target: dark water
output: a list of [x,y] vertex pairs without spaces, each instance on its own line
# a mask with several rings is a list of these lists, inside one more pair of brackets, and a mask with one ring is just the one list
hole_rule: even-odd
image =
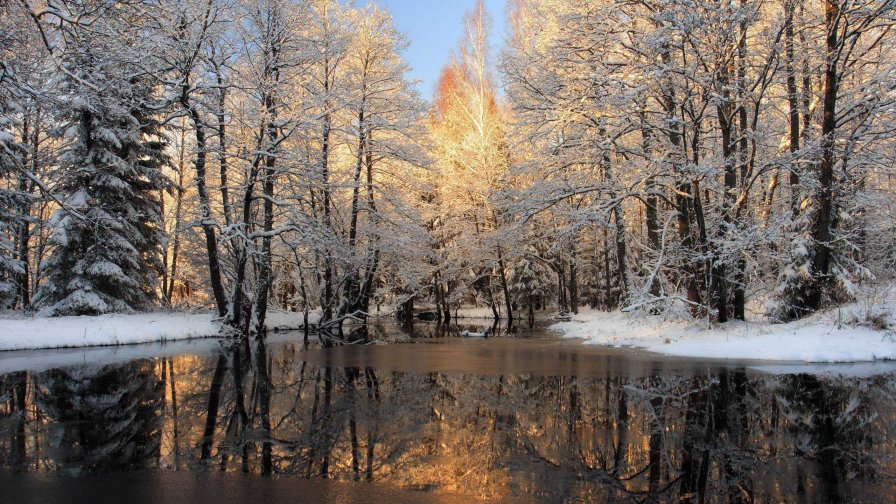
[[412,333],[389,324],[372,326],[365,337],[372,344],[303,350],[299,334],[272,335],[264,345],[227,344],[212,340],[111,349],[0,353],[0,502],[115,502],[296,500],[314,502],[468,502],[475,498],[501,502],[890,502],[896,490],[896,365],[781,366],[672,359],[630,350],[602,349],[558,339],[540,329],[481,341],[447,336],[431,325],[417,324]]

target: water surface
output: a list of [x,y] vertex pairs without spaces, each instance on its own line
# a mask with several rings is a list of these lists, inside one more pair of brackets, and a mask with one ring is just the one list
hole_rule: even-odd
[[539,327],[485,340],[463,339],[427,323],[409,329],[388,323],[373,325],[357,338],[369,343],[324,349],[314,343],[303,349],[300,333],[271,334],[266,343],[234,344],[213,340],[118,348],[0,353],[0,486],[14,502],[157,502],[174,496],[193,501],[242,502],[255,498],[282,500],[300,495],[310,502],[464,502],[482,498],[497,502],[891,502],[896,486],[895,364],[817,366],[696,360],[662,357],[628,349],[605,349],[561,339]]

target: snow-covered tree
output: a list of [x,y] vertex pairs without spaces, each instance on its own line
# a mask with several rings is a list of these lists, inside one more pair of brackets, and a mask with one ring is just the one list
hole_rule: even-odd
[[[124,37],[125,30],[137,28],[107,13],[85,22],[67,25],[62,65],[66,72],[59,82],[67,144],[60,158],[63,167],[58,187],[64,196],[63,205],[52,218],[54,251],[46,263],[47,277],[34,300],[46,313],[54,315],[97,314],[112,312],[128,312],[150,307],[156,298],[156,279],[159,273],[162,236],[159,195],[169,184],[161,169],[167,160],[153,106],[155,86],[138,71],[140,46]],[[71,4],[71,16],[90,15],[89,6]]]
[[551,291],[550,272],[544,265],[534,258],[535,254],[531,253],[518,257],[509,272],[509,280],[514,301],[518,306],[525,307],[527,311],[527,317],[530,323],[534,321],[534,311],[537,303],[543,303]]
[[442,216],[438,231],[442,236],[440,241],[446,252],[446,259],[441,276],[446,279],[464,283],[483,297],[497,319],[502,303],[508,316],[512,316],[512,305],[507,275],[507,262],[515,247],[507,235],[500,233],[510,222],[497,201],[504,186],[510,159],[506,136],[504,112],[499,105],[489,56],[490,52],[488,41],[489,17],[481,0],[465,17],[465,32],[457,53],[443,71],[434,100],[434,115],[432,127],[434,157],[440,176],[438,184],[438,199]]
[[[781,319],[803,316],[819,308],[821,299],[837,302],[852,297],[856,282],[875,274],[867,267],[867,233],[892,216],[885,175],[893,135],[882,126],[891,115],[893,92],[886,84],[894,68],[890,61],[893,2],[882,0],[836,0],[814,6],[788,0],[781,3],[645,2],[634,3],[549,1],[512,3],[513,33],[501,64],[513,113],[514,150],[528,152],[511,169],[522,187],[509,204],[530,226],[553,230],[558,258],[597,257],[589,248],[602,247],[604,256],[617,258],[582,270],[592,286],[598,271],[614,269],[615,282],[607,282],[605,299],[611,299],[611,283],[618,285],[624,307],[658,309],[687,305],[692,315],[723,321],[745,317],[750,304],[758,312],[771,299],[769,315]],[[595,224],[610,236],[595,240]],[[570,276],[561,274],[559,284],[575,285]]]
[[[0,308],[7,308],[13,303],[16,295],[16,278],[23,270],[23,265],[17,257],[13,238],[20,219],[18,211],[19,204],[16,192],[0,186]],[[16,171],[16,165],[21,164],[23,149],[20,143],[16,141],[12,129],[12,113],[17,106],[12,97],[10,86],[5,86],[4,80],[10,79],[10,76],[0,74],[0,178],[8,178]],[[8,71],[4,62],[0,61],[1,73]]]
[[[21,102],[24,97],[16,66],[11,57],[7,59],[6,49],[0,57],[0,180],[12,181],[22,170],[27,150],[16,135],[18,118],[21,118]],[[23,272],[24,265],[17,254],[15,239],[23,217],[20,212],[22,194],[17,191],[18,187],[0,184],[0,309],[8,308],[14,303],[17,292],[17,283],[19,275]],[[22,17],[12,12],[13,6],[1,5],[0,11],[4,19],[0,21],[0,44],[9,50],[21,49],[22,41],[18,36],[22,33],[13,25],[17,21],[21,22]]]
[[443,321],[462,303],[488,304],[496,317],[532,305],[531,293],[565,314],[583,306],[675,313],[720,322],[759,314],[783,321],[853,297],[864,282],[890,279],[894,263],[894,72],[896,0],[744,1],[645,0],[637,2],[550,0],[509,1],[510,33],[496,75],[489,55],[488,18],[482,1],[464,19],[464,36],[443,73],[428,109],[410,81],[402,52],[407,45],[385,9],[333,0],[194,0],[149,2],[61,0],[50,2],[0,2],[0,307],[29,307],[31,290],[47,313],[99,313],[150,308],[159,294],[166,304],[210,305],[238,334],[261,333],[269,303],[321,310],[326,328],[382,308],[412,313],[414,302],[434,302]]

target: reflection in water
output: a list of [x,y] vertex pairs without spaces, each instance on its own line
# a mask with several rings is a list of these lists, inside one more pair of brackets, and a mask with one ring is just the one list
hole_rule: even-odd
[[102,368],[97,372],[85,369],[52,370],[39,375],[34,379],[35,407],[46,419],[48,446],[56,453],[52,461],[62,469],[77,474],[83,471],[100,472],[118,469],[135,469],[149,466],[160,454],[159,412],[163,404],[161,383],[155,372],[155,362],[142,360],[119,366]]
[[[596,370],[586,376],[494,375],[398,371],[361,366],[335,367],[332,363],[312,364],[299,343],[271,346],[256,341],[248,355],[243,345],[226,346],[214,355],[134,360],[125,364],[76,366],[36,373],[19,372],[0,376],[0,467],[83,474],[151,467],[175,470],[240,472],[387,483],[410,488],[456,492],[484,498],[531,496],[557,502],[603,501],[732,502],[876,500],[890,498],[894,473],[894,376],[836,379],[808,375],[766,376],[735,369],[718,369],[708,373],[635,376]],[[381,339],[385,327],[373,327],[359,339]],[[432,328],[419,324],[415,337]]]

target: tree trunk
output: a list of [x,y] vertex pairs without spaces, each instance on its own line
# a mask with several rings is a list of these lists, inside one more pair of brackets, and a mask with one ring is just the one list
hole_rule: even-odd
[[[362,170],[364,165],[365,139],[365,123],[364,96],[358,114],[358,142],[352,192],[349,231],[349,248],[354,255],[356,251],[358,221],[360,209],[360,189]],[[340,316],[355,311],[360,304],[360,271],[354,270],[348,274],[343,287],[343,297],[339,312]]]
[[[20,210],[22,218],[18,224],[17,253],[17,257],[23,270],[16,275],[16,285],[18,292],[18,298],[21,309],[26,310],[30,308],[30,268],[29,245],[31,232],[29,222],[31,207],[30,198],[23,197]],[[19,190],[24,194],[29,191],[26,177],[21,177],[19,181]]]
[[603,248],[604,270],[604,281],[605,279],[604,293],[605,309],[609,311],[614,308],[614,303],[612,302],[610,264],[610,259],[608,237],[608,232],[606,226],[603,230]]
[[[328,229],[332,228],[331,209],[331,196],[329,182],[330,175],[329,171],[330,141],[332,127],[329,98],[326,98],[323,103],[325,111],[322,117],[321,148],[321,163],[322,201],[324,217],[324,226]],[[324,258],[324,272],[322,282],[322,321],[330,321],[333,317],[333,310],[334,298],[333,283],[334,269],[333,260],[328,250]],[[331,85],[331,73],[335,71],[329,58],[325,56],[323,60],[322,75],[323,90],[324,96],[328,97]]]
[[567,298],[567,293],[565,281],[565,269],[562,262],[558,259],[555,265],[555,271],[557,272],[558,280],[558,310],[561,315],[568,314],[569,310]]
[[500,314],[498,308],[498,304],[495,299],[493,286],[492,285],[492,280],[494,268],[487,278],[487,289],[489,296],[489,301],[491,309],[493,313],[493,319],[496,321],[500,319]]
[[257,135],[256,149],[259,153],[254,157],[245,185],[242,204],[242,220],[240,224],[240,235],[236,237],[237,249],[237,263],[230,304],[230,308],[226,321],[229,326],[239,331],[246,329],[243,319],[245,309],[244,294],[244,285],[249,256],[250,241],[248,237],[252,216],[252,203],[254,196],[254,187],[260,171],[262,161],[266,161],[261,153],[266,133],[266,125],[261,127]]
[[[178,181],[176,191],[175,214],[174,218],[173,235],[172,254],[168,272],[167,289],[163,294],[166,304],[170,306],[172,302],[175,283],[177,276],[177,271],[181,241],[181,236],[180,229],[182,217],[182,213],[184,190],[184,180],[185,164],[182,154],[178,168]],[[180,151],[183,152],[183,147]]]
[[[369,312],[370,299],[373,295],[380,262],[380,251],[378,247],[379,238],[376,236],[374,246],[373,259],[368,265],[366,269],[364,282],[360,294],[360,307],[365,313]],[[365,158],[368,212],[371,218],[376,217],[378,212],[374,194],[373,173],[374,161],[372,149],[373,133],[369,128],[366,135],[365,148]]]
[[201,224],[205,237],[209,268],[209,277],[214,299],[219,316],[224,317],[227,313],[227,302],[221,275],[217,239],[211,214],[211,204],[206,184],[206,138],[203,124],[198,110],[189,103],[186,93],[187,84],[184,84],[184,93],[181,99],[181,103],[188,111],[193,122],[197,153],[195,163],[197,192],[199,197],[200,206]]
[[613,215],[615,227],[615,235],[618,279],[620,286],[620,290],[619,303],[620,305],[626,302],[628,294],[628,284],[627,257],[625,234],[625,225],[622,216],[621,210],[617,204],[613,211]]
[[[323,119],[324,123],[323,128],[321,148],[321,167],[324,217],[325,221],[324,226],[331,227],[331,208],[329,182],[329,168],[328,163],[330,147],[330,136],[331,132],[330,115],[326,112]],[[323,315],[322,319],[325,321],[331,320],[333,315],[333,268],[332,259],[328,253],[324,259],[323,298]]]
[[266,160],[263,178],[263,193],[265,197],[263,205],[264,219],[264,234],[262,238],[261,254],[258,259],[259,283],[255,301],[255,323],[254,334],[259,335],[264,335],[264,323],[266,316],[268,294],[273,282],[271,247],[273,224],[273,206],[274,188],[276,176],[275,168],[277,156],[272,153],[278,141],[278,131],[276,125],[275,105],[272,98],[268,97],[268,112],[270,121],[267,127],[267,133],[269,140],[269,146],[266,150]]
[[816,195],[817,211],[813,229],[815,248],[812,264],[813,285],[807,297],[807,307],[813,310],[819,309],[823,301],[823,296],[830,282],[832,229],[833,225],[834,158],[836,123],[836,112],[839,82],[838,62],[840,9],[839,0],[824,0],[827,33],[826,38],[826,56],[823,98],[822,138],[821,142],[822,154],[818,175],[819,185]]
[[403,320],[405,324],[409,326],[413,324],[414,314],[414,296],[410,296],[405,302],[402,306],[403,310]]
[[534,312],[534,305],[533,296],[530,294],[527,295],[528,309],[528,321],[530,329],[534,326],[535,317]]
[[451,291],[451,286],[450,281],[447,280],[445,281],[443,313],[444,318],[444,322],[446,326],[450,325],[451,319],[450,303]]
[[[720,69],[719,82],[722,99],[717,108],[717,117],[721,134],[722,150],[724,166],[724,193],[722,201],[722,221],[717,231],[718,238],[724,240],[732,234],[732,219],[731,212],[737,184],[737,175],[734,157],[732,113],[733,106],[729,90],[729,69],[726,65]],[[717,255],[715,250],[711,256],[712,263],[711,267],[712,277],[711,281],[714,305],[717,311],[717,320],[722,323],[727,322],[729,317],[728,308],[727,269],[726,265]]]
[[799,95],[796,78],[794,40],[794,13],[796,0],[785,0],[784,4],[785,14],[785,58],[786,78],[789,112],[789,151],[791,156],[789,170],[789,182],[791,193],[791,213],[794,218],[800,213],[800,194],[799,187],[800,179],[799,166],[797,158],[800,147],[800,118]]
[[220,174],[220,190],[222,201],[222,206],[226,225],[230,226],[233,220],[231,204],[229,196],[227,155],[226,150],[226,124],[224,111],[226,106],[226,93],[220,67],[215,67],[218,90],[218,110],[216,111],[217,123],[219,172]]
[[[735,229],[738,234],[745,232],[743,222],[743,210],[748,207],[749,197],[748,181],[749,169],[749,143],[748,139],[750,135],[747,110],[745,103],[747,99],[746,94],[746,74],[747,30],[745,21],[740,22],[740,38],[738,46],[738,68],[737,77],[739,136],[737,145],[738,149],[740,201],[735,217]],[[737,258],[734,279],[734,288],[732,304],[733,317],[737,320],[745,320],[745,310],[746,294],[745,290],[746,278],[745,272],[746,264],[743,254],[739,253]],[[740,8],[745,10],[745,0],[740,0]]]
[[[663,99],[663,108],[666,115],[665,129],[673,150],[671,154],[672,172],[679,177],[675,199],[677,214],[677,228],[682,247],[687,252],[692,251],[694,245],[691,233],[690,208],[692,204],[691,183],[685,179],[686,174],[683,173],[682,138],[682,133],[677,125],[677,113],[678,105],[674,90],[670,82],[664,82],[662,91]],[[694,273],[695,269],[693,264],[685,264],[681,266],[686,270],[687,294],[688,300],[691,305],[692,314],[696,315],[699,310],[699,291]],[[661,53],[661,59],[664,65],[672,65],[669,45],[664,43]]]
[[[18,183],[18,190],[21,194],[20,199],[19,212],[20,220],[17,227],[17,260],[21,263],[22,271],[16,275],[15,281],[18,301],[22,310],[30,309],[31,297],[30,283],[31,279],[30,240],[31,232],[29,219],[31,215],[32,200],[30,196],[34,184],[24,175],[20,173]],[[30,146],[28,153],[28,159],[31,166],[31,173],[38,174],[38,164],[40,125],[39,117],[35,117],[33,123],[29,125],[30,121],[26,118],[22,133],[22,143]]]
[[577,314],[579,303],[578,274],[576,262],[575,244],[571,242],[570,251],[570,256],[568,260],[569,270],[569,299],[570,309],[572,313]]
[[509,326],[513,324],[513,313],[511,296],[506,274],[504,260],[500,256],[500,251],[499,254],[499,258],[498,262],[499,272],[506,308],[506,312]]
[[443,292],[438,269],[434,274],[433,279],[433,289],[435,298],[437,321],[438,324],[441,325],[443,318],[442,309],[443,301]]
[[[659,228],[658,203],[658,199],[654,192],[656,189],[652,178],[646,182],[646,194],[644,198],[646,229],[649,244],[652,251],[658,255],[661,248]],[[651,142],[653,137],[647,122],[645,113],[642,110],[639,114],[641,127],[642,143],[642,148],[645,158],[651,158],[652,150]],[[648,292],[656,298],[660,295],[660,285],[657,278],[651,276],[650,283],[647,287]]]

